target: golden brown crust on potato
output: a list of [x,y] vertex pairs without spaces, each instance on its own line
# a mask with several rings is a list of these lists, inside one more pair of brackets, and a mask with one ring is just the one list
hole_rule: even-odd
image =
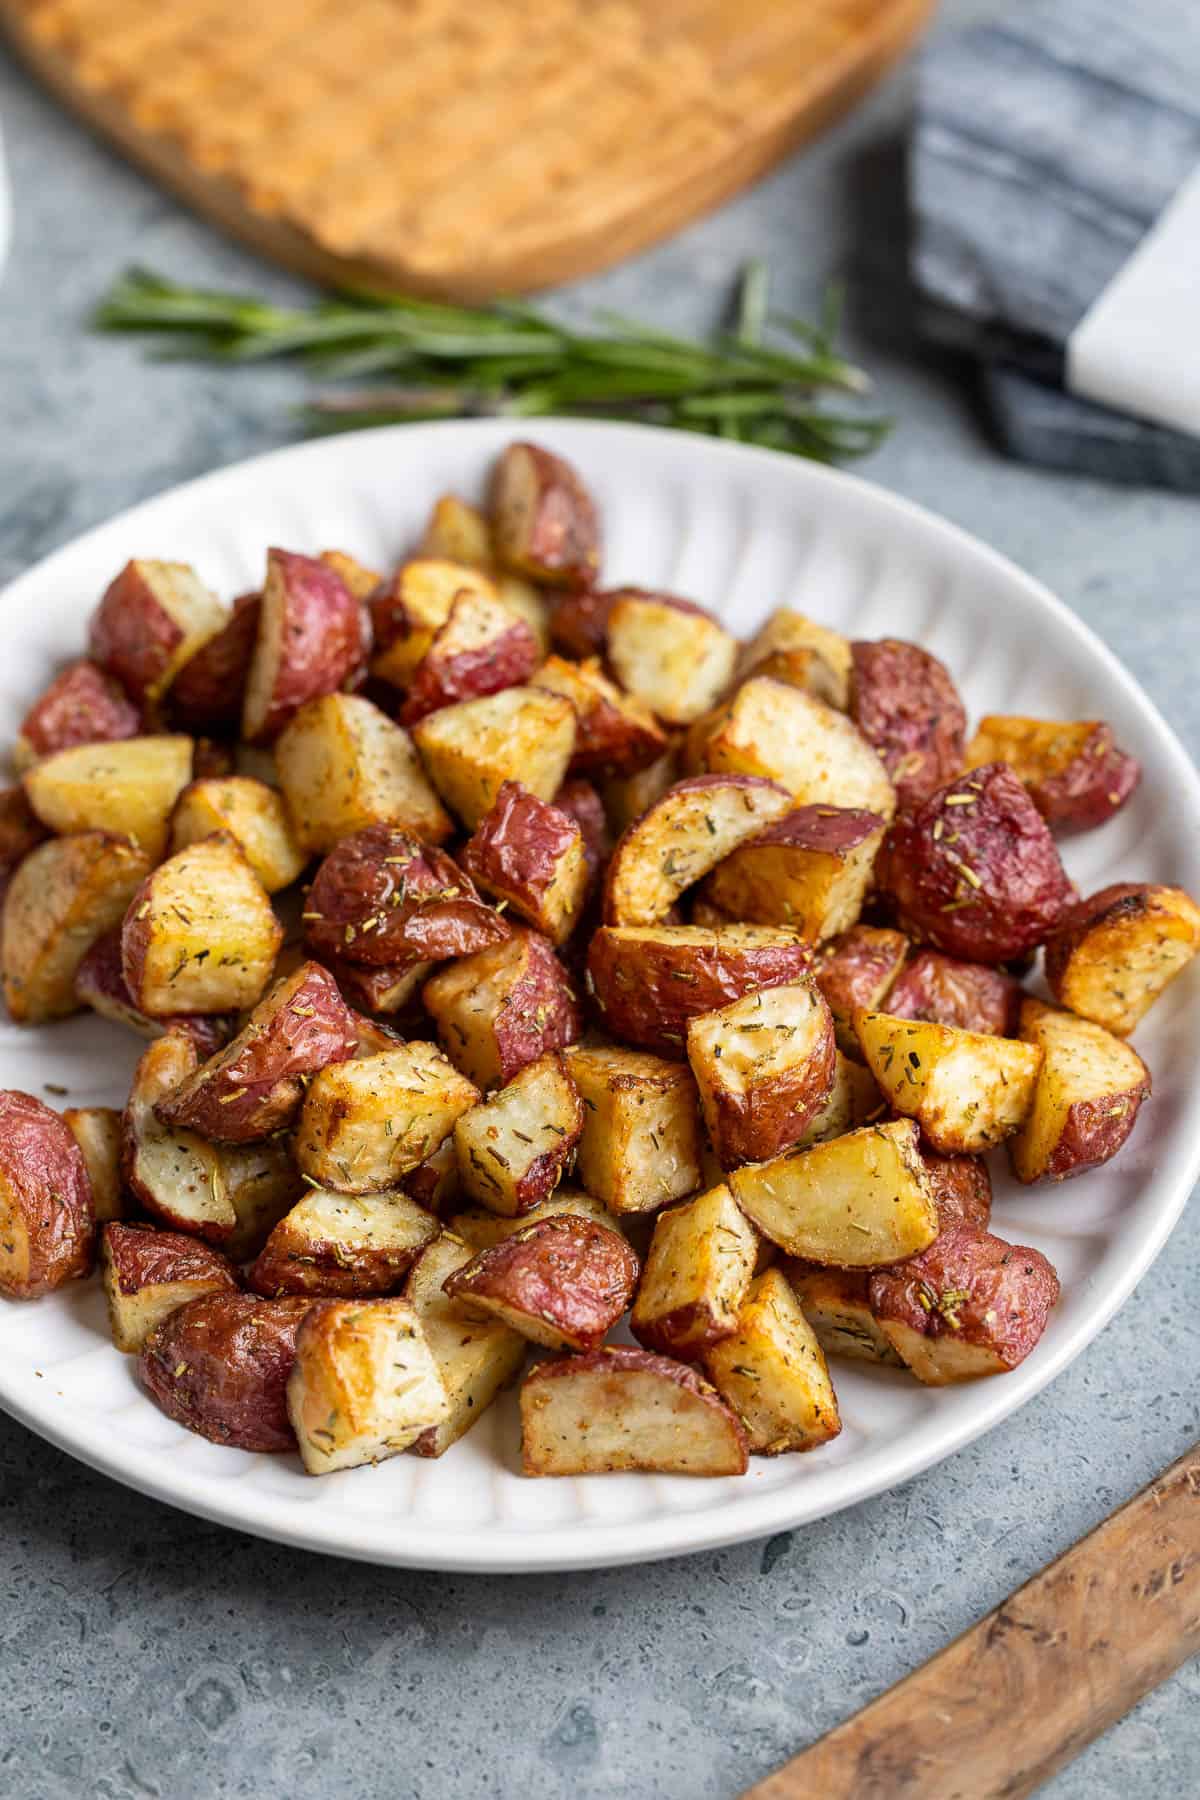
[[149,869],[148,857],[126,840],[98,831],[52,840],[30,851],[13,874],[4,899],[0,961],[3,967],[5,1005],[14,1023],[34,1024],[68,1015],[80,1007],[75,988],[77,972],[91,945],[122,922],[127,906]]
[[627,589],[615,595],[606,622],[607,658],[623,688],[668,724],[689,725],[714,706],[731,682],[738,654],[738,641],[702,608],[669,595]]
[[795,806],[822,805],[866,810],[891,820],[896,805],[893,787],[878,755],[848,718],[801,689],[764,676],[752,676],[723,704],[691,729],[688,746],[691,764],[713,771],[758,775],[776,781],[790,792]]
[[385,1295],[397,1289],[417,1255],[440,1233],[437,1219],[399,1189],[360,1197],[311,1188],[274,1228],[246,1276],[251,1289],[267,1297],[294,1294],[353,1299]]
[[701,1137],[698,1094],[688,1065],[615,1046],[581,1046],[568,1053],[567,1067],[586,1109],[575,1175],[586,1190],[619,1214],[646,1212],[698,1189],[701,1181]]
[[297,1298],[269,1301],[247,1294],[215,1293],[199,1297],[170,1312],[150,1333],[140,1353],[139,1370],[142,1383],[166,1416],[212,1442],[251,1451],[272,1452],[295,1450],[296,1440],[287,1415],[286,1386],[295,1359],[297,1330],[313,1302]]
[[871,1271],[838,1269],[789,1259],[783,1269],[803,1312],[824,1353],[891,1367],[906,1366],[869,1306]]
[[481,1089],[508,1083],[526,1065],[549,1051],[564,1049],[579,1039],[581,1026],[578,1003],[567,973],[548,941],[535,932],[519,931],[507,942],[472,957],[464,957],[433,977],[423,989],[423,1003],[437,1025],[439,1039],[451,1061]]
[[787,813],[729,855],[707,876],[705,895],[735,918],[766,924],[790,926],[812,940],[827,939],[852,927],[858,919],[885,829],[883,817],[867,811],[829,806],[805,806]]
[[516,779],[540,798],[550,802],[563,781],[574,750],[577,729],[575,708],[563,696],[535,686],[512,686],[499,693],[445,707],[418,722],[413,735],[429,776],[444,801],[469,829],[474,829],[492,806],[504,782]]
[[502,452],[494,468],[488,498],[488,512],[495,556],[504,567],[547,584],[591,583],[600,567],[600,526],[595,505],[578,473],[567,461],[531,443],[513,443]]
[[692,776],[674,784],[645,814],[621,835],[610,862],[604,892],[604,923],[616,926],[650,925],[664,918],[680,895],[746,841],[789,810],[787,792],[774,783],[754,776]]
[[529,680],[541,659],[540,645],[530,626],[498,598],[467,589],[456,595],[445,623],[435,633],[429,647],[412,672],[397,720],[407,728],[441,707],[485,696]]
[[1142,1102],[1150,1095],[1150,1077],[1145,1065],[1132,1048],[1099,1025],[1027,997],[1021,1009],[1021,1038],[1041,1049],[1043,1057],[1030,1111],[1021,1130],[1008,1143],[1013,1172],[1022,1183],[1063,1180],[1109,1161],[1122,1147],[1133,1130]]
[[738,1308],[754,1275],[761,1241],[723,1183],[688,1201],[662,1211],[655,1217],[653,1234],[629,1324],[634,1335],[645,1348],[686,1361],[699,1359],[707,1349],[736,1330]]
[[459,857],[461,869],[485,891],[507,903],[518,916],[559,945],[570,936],[582,912],[591,879],[582,830],[571,816],[534,796],[518,782],[506,781]]
[[1083,831],[1103,823],[1124,805],[1141,780],[1141,764],[1117,745],[1110,727],[1098,720],[1069,723],[999,715],[985,716],[967,748],[965,766],[970,769],[995,761],[1005,762],[1025,785],[1035,806],[1052,828]]
[[913,643],[889,639],[853,642],[849,715],[881,757],[895,787],[899,808],[916,806],[965,766],[966,713],[952,678],[939,659]]
[[506,1085],[459,1118],[453,1132],[461,1184],[466,1193],[493,1211],[511,1216],[523,1214],[547,1198],[572,1164],[586,1112],[560,1055],[553,1051],[528,1064]]
[[887,1013],[856,1013],[855,1028],[867,1064],[894,1111],[917,1120],[929,1146],[944,1153],[981,1152],[996,1146],[1020,1127],[1029,1112],[1042,1059],[1041,1049],[1036,1045],[923,1021],[898,1020]]
[[743,682],[753,674],[769,677],[803,689],[841,712],[849,708],[851,665],[851,644],[845,637],[791,609],[778,609],[744,648],[739,659],[737,678]]
[[194,780],[178,797],[172,814],[170,848],[174,853],[219,831],[229,834],[237,843],[266,891],[271,895],[298,880],[309,858],[295,841],[281,795],[259,779],[238,776]]
[[691,1019],[687,1031],[688,1058],[696,1081],[709,1140],[721,1164],[728,1168],[744,1162],[767,1160],[802,1137],[826,1105],[833,1082],[836,1052],[832,1017],[822,995],[805,980],[746,995],[725,1008]]
[[400,688],[406,687],[437,633],[446,624],[457,597],[467,593],[495,601],[498,589],[490,573],[452,558],[423,555],[405,562],[369,599],[375,651],[371,666],[371,676]]
[[862,1057],[852,1023],[856,1010],[882,1010],[909,950],[909,941],[900,931],[858,924],[824,944],[817,952],[813,973],[814,981],[828,1002],[834,1021],[839,1049],[854,1060]]
[[160,1231],[147,1226],[110,1222],[103,1231],[100,1260],[113,1343],[121,1353],[138,1355],[153,1329],[174,1310],[203,1295],[238,1291],[237,1275],[229,1258],[185,1233]]
[[369,827],[396,827],[435,845],[450,837],[453,827],[428,778],[409,734],[361,695],[337,693],[321,697],[300,707],[278,739],[275,758],[294,836],[304,851],[323,853],[333,850],[341,840]]
[[60,836],[98,830],[128,837],[155,861],[165,852],[171,813],[182,790],[192,777],[193,740],[182,736],[134,736],[116,742],[83,744],[45,757],[24,773],[23,784],[30,806],[41,822]]
[[376,825],[344,838],[321,863],[306,899],[303,917],[307,945],[319,957],[399,971],[404,965],[472,955],[509,939],[510,927],[494,909],[482,901],[469,876],[449,855],[392,826]]
[[768,1455],[813,1450],[841,1432],[840,1415],[822,1347],[784,1274],[770,1268],[752,1283],[738,1313],[734,1331],[709,1349],[704,1357],[705,1372],[743,1423],[751,1453]]
[[411,1042],[380,1054],[327,1067],[312,1079],[304,1099],[295,1141],[299,1170],[314,1183],[340,1193],[367,1194],[387,1190],[430,1155],[452,1131],[456,1119],[478,1100],[478,1092],[431,1043]]
[[86,1163],[76,1139],[60,1116],[33,1096],[18,1090],[0,1090],[0,1293],[23,1300],[47,1293],[90,1272],[94,1255],[95,1221],[91,1188]]
[[1071,908],[1046,946],[1044,975],[1054,997],[1065,1006],[1121,1037],[1128,1035],[1169,983],[1184,969],[1200,949],[1200,907],[1180,888],[1153,884],[1121,883],[1104,888]]
[[126,564],[103,595],[90,624],[89,651],[91,658],[117,680],[139,706],[156,706],[186,661],[226,624],[226,611],[187,564],[136,559]]
[[577,1215],[556,1214],[523,1225],[496,1244],[477,1253],[471,1261],[448,1276],[443,1286],[451,1298],[497,1317],[531,1341],[551,1349],[594,1350],[629,1307],[638,1281],[639,1263],[624,1235]]
[[418,1316],[406,1299],[384,1299],[372,1301],[317,1301],[310,1306],[297,1333],[295,1360],[287,1384],[288,1411],[306,1472],[317,1475],[384,1460],[405,1450],[427,1429],[440,1423],[449,1413],[448,1399]]
[[271,976],[284,934],[266,893],[237,844],[228,834],[217,833],[171,856],[147,877],[131,898],[122,927],[122,970],[137,1009],[152,1016],[186,1013],[211,1014],[255,1005]]

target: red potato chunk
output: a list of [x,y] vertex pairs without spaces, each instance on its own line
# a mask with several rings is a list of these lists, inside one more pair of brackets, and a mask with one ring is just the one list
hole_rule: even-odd
[[1075,896],[1048,829],[1019,780],[1004,764],[992,763],[950,782],[915,810],[898,816],[885,840],[876,869],[878,885],[898,909],[901,927],[950,955],[969,961],[994,963],[1015,959],[1046,940],[1061,924]]
[[586,1109],[578,1155],[577,1178],[584,1188],[618,1214],[650,1212],[701,1187],[703,1150],[696,1085],[688,1065],[616,1046],[586,1045],[569,1052],[566,1065]]
[[834,1020],[838,1046],[844,1055],[857,1059],[862,1055],[852,1023],[857,1010],[882,1010],[908,953],[909,941],[902,933],[885,928],[856,925],[819,948],[814,967],[814,980],[830,1007]]
[[142,730],[141,712],[131,704],[119,683],[96,664],[84,658],[65,669],[38,698],[23,718],[13,756],[18,767],[25,767],[40,757],[84,744],[127,739],[139,735]]
[[188,1128],[217,1143],[248,1143],[268,1137],[290,1124],[303,1099],[305,1079],[327,1066],[356,1056],[358,1037],[356,1022],[331,976],[317,964],[308,962],[272,988],[234,1040],[184,1079],[177,1089],[156,1104],[156,1115],[167,1126]]
[[492,542],[488,521],[482,512],[452,492],[440,496],[432,508],[420,543],[420,553],[425,557],[442,558],[461,564],[487,569],[492,560]]
[[302,705],[276,741],[275,758],[292,831],[301,850],[326,854],[346,837],[374,825],[392,826],[436,845],[452,835],[453,824],[434,792],[409,734],[369,700],[358,694],[334,693]]
[[252,777],[231,775],[193,780],[177,799],[171,820],[171,848],[174,853],[217,832],[226,832],[238,844],[267,893],[272,894],[291,886],[302,874],[310,858],[295,842],[282,798],[272,787]]
[[898,1353],[920,1382],[937,1386],[1002,1373],[1017,1367],[1038,1343],[1060,1291],[1057,1275],[1048,1260],[1036,1249],[1011,1244],[971,1225],[960,1225],[943,1232],[928,1249],[895,1267],[875,1274],[870,1281],[870,1307]]
[[354,556],[339,550],[323,550],[317,559],[336,574],[355,598],[365,602],[370,600],[380,587],[384,579],[380,572],[360,563]]
[[423,555],[405,563],[370,596],[369,605],[376,654],[371,665],[371,675],[396,687],[406,688],[438,632],[446,625],[456,600],[466,593],[493,601],[499,596],[496,585],[487,572],[452,559]]
[[523,1226],[447,1277],[443,1287],[451,1298],[499,1319],[531,1341],[551,1349],[594,1350],[631,1304],[638,1277],[639,1261],[621,1233],[581,1217],[559,1213]]
[[631,776],[605,779],[602,791],[607,815],[614,832],[619,834],[636,822],[657,802],[680,777],[680,747],[671,743],[658,760]]
[[1063,918],[1045,950],[1045,976],[1053,996],[1066,1007],[1123,1038],[1131,1032],[1160,995],[1200,950],[1200,908],[1181,888],[1139,883],[1114,884],[1079,902]]
[[984,1152],[1019,1130],[1029,1111],[1043,1055],[1038,1047],[1016,1040],[923,1021],[899,1020],[888,1014],[859,1012],[854,1022],[866,1063],[894,1112],[917,1119],[926,1142],[943,1153]]
[[518,779],[530,791],[548,802],[559,789],[570,765],[577,734],[577,716],[571,703],[561,695],[533,685],[522,685],[478,699],[445,706],[417,723],[413,737],[431,780],[446,803],[468,828],[473,830],[490,809],[505,781]]
[[0,788],[0,901],[14,871],[26,855],[44,841],[49,833],[31,809],[22,787]]
[[33,1298],[90,1273],[95,1241],[95,1218],[87,1166],[78,1142],[60,1116],[35,1097],[16,1089],[0,1091],[0,1293],[12,1298]]
[[502,566],[546,584],[591,583],[600,567],[600,529],[597,508],[577,472],[567,461],[531,443],[515,443],[507,447],[495,464],[488,499],[488,511],[495,554]]
[[824,1108],[834,1081],[836,1052],[833,1021],[825,1000],[811,983],[803,981],[748,995],[725,1008],[691,1019],[687,1029],[687,1049],[712,1147],[723,1167],[766,1160],[799,1140]]
[[487,893],[506,903],[520,917],[559,946],[570,936],[582,912],[591,879],[582,831],[572,818],[528,792],[519,782],[504,782],[492,806],[461,853],[459,862],[466,875]]
[[1118,1153],[1132,1132],[1142,1103],[1151,1093],[1150,1075],[1140,1057],[1126,1044],[1099,1025],[1027,998],[1021,1010],[1021,1037],[1044,1053],[1030,1111],[1021,1131],[1008,1143],[1013,1171],[1021,1182],[1059,1181],[1104,1164]]
[[1020,982],[1006,972],[984,964],[966,962],[929,950],[918,952],[901,972],[888,993],[886,1011],[894,1017],[931,1021],[975,1032],[1007,1036],[1016,1035],[1022,997]]
[[[415,1017],[419,1007],[419,990],[434,968],[433,961],[390,965],[372,968],[351,963],[339,957],[324,955],[322,960],[331,973],[349,1004],[361,1013],[394,1015],[407,1011]],[[359,1020],[360,1033],[364,1023]]]
[[719,775],[690,777],[673,785],[644,816],[624,832],[612,855],[605,886],[604,919],[609,926],[651,925],[664,918],[684,891],[772,821],[790,811],[789,795],[778,784],[758,777]]
[[398,1190],[356,1197],[316,1189],[309,1191],[274,1228],[248,1273],[249,1286],[268,1298],[294,1293],[333,1298],[362,1298],[380,1296],[396,1290],[419,1253],[440,1233],[438,1221],[414,1200]]
[[585,1109],[559,1054],[550,1053],[525,1066],[507,1085],[457,1120],[454,1136],[461,1185],[469,1195],[500,1215],[517,1216],[546,1200],[571,1165],[583,1128]]
[[467,591],[457,595],[445,624],[437,631],[427,651],[414,670],[398,720],[407,727],[444,706],[487,695],[527,681],[541,661],[540,645],[530,626],[499,599]]
[[125,838],[98,831],[54,839],[33,849],[21,862],[9,880],[4,902],[0,962],[3,968],[4,999],[10,1017],[16,1024],[34,1024],[69,1015],[79,1008],[75,985],[79,968],[91,945],[118,924],[149,868],[148,858]]
[[418,1315],[405,1299],[388,1298],[369,1301],[317,1301],[311,1305],[297,1335],[296,1356],[287,1389],[288,1410],[304,1467],[311,1476],[378,1462],[400,1453],[449,1418],[450,1403]]
[[646,1349],[692,1361],[736,1329],[738,1310],[755,1273],[760,1247],[758,1235],[723,1184],[658,1214],[630,1322],[632,1333]]
[[192,1233],[214,1243],[224,1243],[234,1234],[238,1221],[221,1155],[216,1146],[188,1130],[169,1128],[158,1119],[155,1108],[197,1069],[196,1047],[184,1036],[172,1033],[153,1041],[138,1063],[123,1115],[121,1166],[123,1180],[145,1211],[169,1227]]
[[309,1298],[262,1299],[248,1294],[215,1293],[198,1298],[173,1311],[151,1331],[140,1353],[139,1372],[143,1384],[165,1415],[211,1442],[257,1452],[294,1451],[297,1445],[287,1412],[287,1384],[295,1359],[298,1328],[313,1303]]
[[823,1349],[785,1275],[771,1267],[753,1282],[739,1310],[734,1332],[710,1348],[703,1359],[706,1373],[743,1423],[751,1452],[765,1455],[809,1451],[839,1435],[841,1420]]
[[1099,721],[1064,723],[992,714],[984,718],[966,751],[966,767],[973,768],[999,760],[1007,764],[1025,785],[1035,806],[1051,827],[1063,830],[1086,830],[1102,824],[1122,808],[1141,780],[1141,764],[1117,745],[1110,727]]
[[304,703],[353,684],[360,678],[371,649],[371,616],[334,570],[316,559],[277,549],[268,551],[267,573],[255,647],[247,681],[242,719],[242,735],[249,743],[272,742]]
[[939,1230],[945,1231],[961,1224],[986,1229],[990,1219],[992,1204],[992,1183],[987,1163],[981,1156],[968,1154],[941,1154],[921,1145],[919,1154],[928,1174],[937,1209]]
[[160,1231],[148,1226],[113,1222],[104,1228],[101,1252],[102,1273],[114,1347],[126,1354],[138,1355],[154,1328],[173,1311],[204,1294],[239,1292],[236,1270],[226,1256],[184,1233]]
[[417,1315],[446,1393],[450,1410],[440,1424],[428,1428],[410,1445],[410,1454],[439,1458],[472,1427],[504,1387],[515,1379],[525,1359],[528,1341],[498,1320],[473,1313],[446,1295],[443,1284],[450,1273],[473,1260],[470,1246],[446,1232],[422,1253],[406,1281],[404,1295]]
[[580,1039],[581,1021],[576,995],[565,970],[548,941],[534,932],[518,931],[508,942],[458,961],[434,976],[423,989],[423,1004],[436,1023],[439,1038],[450,1060],[481,1089],[506,1084],[524,1067],[549,1051],[565,1049]]
[[606,650],[608,618],[620,590],[603,591],[585,585],[562,594],[555,604],[550,620],[551,637],[556,649],[567,657],[581,661],[594,657],[602,657]]
[[459,1202],[462,1193],[455,1139],[452,1134],[424,1161],[401,1178],[401,1188],[425,1210],[438,1217],[445,1217]]
[[176,853],[151,873],[132,896],[122,927],[122,968],[136,1009],[154,1016],[188,1013],[210,1014],[255,1005],[272,975],[284,931],[257,876],[233,839],[219,832]]
[[890,820],[896,808],[895,792],[879,755],[848,718],[802,688],[755,674],[713,712],[700,719],[687,734],[689,767],[768,777],[791,791],[794,806],[824,805],[866,810]]
[[731,924],[713,928],[694,926],[603,927],[593,935],[588,955],[588,985],[607,1030],[617,1038],[668,1057],[678,1057],[684,1047],[689,1019],[713,1012],[751,993],[797,980],[810,969],[813,948],[792,930]]
[[813,941],[832,937],[856,924],[886,827],[883,817],[863,810],[826,806],[806,806],[787,813],[720,862],[706,880],[706,897],[734,917],[763,924],[791,926]]
[[843,713],[849,709],[852,662],[851,644],[844,636],[807,618],[795,609],[777,609],[741,653],[736,677],[741,682],[756,674],[803,689]]
[[181,1033],[191,1039],[201,1057],[212,1055],[226,1043],[236,1027],[233,1013],[210,1015],[169,1015],[153,1017],[139,1010],[134,1002],[123,972],[121,947],[122,933],[118,926],[96,941],[80,963],[75,979],[75,996],[81,1006],[89,1007],[101,1016],[125,1025],[144,1037],[155,1038],[171,1032]]
[[450,1135],[457,1119],[478,1101],[478,1092],[431,1043],[411,1040],[375,1054],[327,1066],[311,1079],[304,1099],[295,1141],[296,1162],[309,1183],[347,1194],[371,1194],[390,1190],[428,1157]]
[[626,589],[616,595],[607,620],[607,657],[621,685],[667,724],[689,725],[712,708],[731,684],[738,655],[738,642],[704,608],[671,595]]
[[320,865],[307,898],[303,919],[307,945],[316,955],[393,971],[410,964],[472,955],[507,940],[512,932],[501,916],[481,900],[469,876],[443,851],[428,848],[402,830],[378,824],[343,839]]
[[130,1207],[121,1176],[121,1114],[115,1109],[103,1107],[66,1108],[61,1117],[78,1144],[84,1159],[91,1191],[93,1217],[98,1224],[123,1218]]
[[570,766],[572,772],[622,778],[636,774],[658,760],[667,748],[667,736],[650,710],[637,699],[625,693],[605,676],[595,657],[578,664],[552,655],[531,678],[532,684],[558,694],[570,701],[577,715],[577,734]]
[[254,592],[238,595],[227,623],[211,637],[184,663],[170,689],[170,716],[181,729],[195,733],[228,733],[240,724],[247,682],[258,634],[261,609],[261,594]]
[[880,755],[896,790],[898,806],[902,809],[917,806],[965,766],[966,712],[951,676],[941,661],[917,645],[900,640],[885,639],[874,642],[856,641],[851,646],[852,663],[849,716]]
[[99,829],[129,838],[156,861],[166,849],[170,816],[179,795],[192,778],[193,743],[182,736],[138,736],[113,742],[77,745],[40,759],[24,773],[23,784],[30,806],[42,823],[61,836]]
[[89,657],[119,682],[138,707],[153,707],[159,702],[184,664],[227,623],[226,610],[186,564],[148,560],[129,561],[105,592],[92,619],[89,636]]
[[582,834],[589,875],[594,875],[610,854],[611,844],[606,812],[602,798],[590,781],[580,778],[572,778],[563,783],[553,798],[552,805],[576,822]]

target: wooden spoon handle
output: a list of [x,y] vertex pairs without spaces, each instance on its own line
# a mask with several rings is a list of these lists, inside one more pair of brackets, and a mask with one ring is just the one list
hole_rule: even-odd
[[1200,1648],[1200,1444],[943,1651],[743,1796],[743,1800],[987,1800],[1022,1800]]

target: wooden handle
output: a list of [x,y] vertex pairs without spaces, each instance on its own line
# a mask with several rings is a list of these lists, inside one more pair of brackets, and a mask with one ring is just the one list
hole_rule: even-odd
[[743,1796],[743,1800],[998,1800],[1022,1800],[1200,1648],[1200,1444],[1119,1510],[938,1655]]

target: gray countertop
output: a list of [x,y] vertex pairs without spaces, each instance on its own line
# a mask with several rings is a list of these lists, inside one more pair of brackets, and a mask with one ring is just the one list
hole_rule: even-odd
[[[138,1796],[444,1797],[661,1796],[665,1800],[725,1800],[927,1657],[1130,1494],[1199,1436],[1193,1316],[1200,1275],[1200,1222],[1194,1210],[1118,1318],[1053,1387],[985,1439],[901,1489],[825,1522],[717,1554],[593,1575],[473,1579],[388,1571],[295,1553],[191,1519],[107,1482],[0,1416],[0,1502],[6,1535],[0,1611],[0,1791],[25,1800]],[[1198,502],[1049,476],[1003,461],[980,433],[967,369],[919,353],[907,339],[896,277],[900,248],[899,153],[910,87],[902,71],[843,127],[741,200],[659,250],[577,290],[569,302],[612,305],[687,326],[711,320],[738,261],[765,252],[789,306],[810,307],[831,272],[850,276],[852,348],[869,363],[899,428],[867,472],[978,534],[1057,589],[1126,661],[1195,753],[1200,746]],[[147,368],[135,346],[87,336],[84,311],[124,264],[139,261],[189,279],[289,291],[290,283],[224,243],[56,111],[0,53],[0,104],[18,203],[15,254],[0,288],[0,581],[135,499],[280,442],[298,381],[290,372]],[[1193,1790],[1200,1749],[1200,1666],[1179,1673],[1047,1788],[1054,1800],[1118,1800]],[[986,8],[959,0],[944,7],[942,30]]]

